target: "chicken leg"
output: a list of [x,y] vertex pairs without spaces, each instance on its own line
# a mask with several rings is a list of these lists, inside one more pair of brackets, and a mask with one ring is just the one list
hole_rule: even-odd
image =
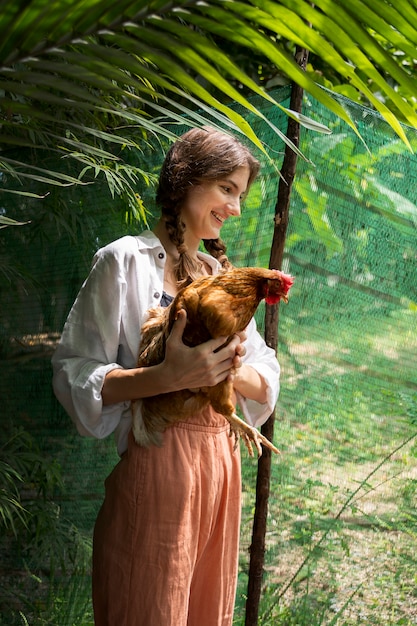
[[261,433],[257,429],[241,419],[233,412],[232,415],[227,417],[228,420],[231,425],[231,433],[235,434],[238,441],[238,436],[241,436],[249,453],[252,458],[254,455],[252,444],[254,444],[258,452],[259,458],[262,454],[262,449],[261,444],[279,455],[280,451]]

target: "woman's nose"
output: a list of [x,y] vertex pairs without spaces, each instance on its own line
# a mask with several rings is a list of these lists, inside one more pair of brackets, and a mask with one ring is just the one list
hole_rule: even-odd
[[240,198],[234,198],[234,199],[228,201],[228,211],[230,215],[236,216],[240,216],[241,214],[240,202]]

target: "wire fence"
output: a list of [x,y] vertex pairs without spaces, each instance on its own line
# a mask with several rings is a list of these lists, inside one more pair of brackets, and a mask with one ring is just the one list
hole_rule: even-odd
[[[296,277],[288,305],[281,305],[278,356],[282,369],[282,387],[277,409],[275,443],[283,453],[273,463],[261,624],[301,594],[314,608],[326,590],[327,609],[336,614],[359,585],[364,591],[343,610],[346,617],[363,615],[369,624],[369,596],[382,592],[381,568],[413,554],[408,540],[416,538],[417,520],[414,511],[417,485],[416,448],[413,437],[417,416],[417,158],[373,111],[339,97],[358,127],[361,137],[309,97],[305,99],[305,113],[330,127],[332,134],[324,135],[302,130],[300,147],[307,159],[299,159],[293,191],[283,269]],[[99,183],[93,188],[57,192],[37,203],[28,200],[4,207],[10,217],[29,216],[31,225],[1,231],[0,389],[3,428],[0,443],[4,452],[15,428],[22,428],[33,437],[45,457],[60,465],[64,484],[55,485],[53,497],[58,518],[89,538],[103,495],[103,481],[117,460],[112,439],[98,441],[80,438],[52,394],[50,358],[69,309],[86,275],[95,248],[128,232],[136,233],[140,226],[126,219],[123,209]],[[273,156],[274,164],[258,153],[263,169],[246,202],[240,219],[228,222],[222,232],[233,264],[268,266],[280,164],[284,148],[267,124],[249,119]],[[243,453],[243,509],[239,585],[236,606],[236,623],[243,619],[257,465]],[[6,533],[1,544],[3,579],[21,574],[21,587],[28,561],[27,553]],[[394,597],[395,580],[382,600],[413,622],[417,614],[415,594],[410,590]],[[270,122],[285,132],[287,117],[272,106],[255,101]],[[157,172],[164,156],[160,144],[144,155],[148,169]],[[20,604],[4,593],[0,601],[9,625]],[[73,215],[73,233],[60,226],[58,207]],[[153,190],[138,190],[152,214]],[[287,88],[272,94],[287,107]],[[417,147],[417,132],[406,128],[411,145]],[[261,332],[263,327],[262,305],[256,315]],[[25,494],[32,502],[39,494]]]

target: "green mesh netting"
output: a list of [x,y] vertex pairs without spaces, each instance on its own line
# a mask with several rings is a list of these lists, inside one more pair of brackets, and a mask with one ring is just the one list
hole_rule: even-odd
[[[282,388],[276,412],[275,442],[283,454],[273,460],[264,585],[259,624],[292,623],[304,601],[310,613],[309,624],[327,623],[343,609],[343,623],[416,623],[415,571],[412,567],[416,532],[417,448],[412,437],[417,427],[417,236],[417,159],[374,112],[342,98],[364,140],[312,99],[305,98],[305,113],[332,128],[331,136],[302,130],[300,147],[309,161],[298,160],[283,269],[296,276],[289,303],[280,307],[279,358],[282,368]],[[46,529],[36,515],[25,537],[32,537],[32,546],[19,545],[9,528],[0,543],[4,584],[0,597],[0,623],[17,623],[19,610],[32,615],[46,611],[50,600],[45,592],[52,579],[57,596],[64,576],[58,556],[63,554],[72,575],[70,592],[54,606],[56,625],[92,624],[88,595],[88,570],[76,570],[78,542],[91,538],[93,523],[103,495],[103,481],[117,460],[111,438],[105,441],[82,439],[52,395],[50,357],[69,309],[86,274],[95,249],[121,235],[139,230],[137,225],[125,221],[121,204],[111,199],[104,184],[54,192],[42,201],[14,199],[3,207],[12,218],[33,220],[28,226],[1,230],[0,388],[2,409],[2,452],[6,459],[15,428],[23,428],[40,448],[46,465],[53,459],[61,466],[63,485],[55,485],[50,474],[40,495],[30,483],[24,485],[23,502],[51,507],[56,524],[45,513]],[[278,184],[277,171],[259,154],[263,172],[251,191],[239,220],[231,220],[222,231],[231,260],[238,265],[268,265]],[[243,453],[243,500],[240,571],[235,624],[243,621],[257,464]],[[267,124],[250,120],[280,167],[284,148]],[[255,100],[267,118],[285,133],[288,118],[270,105]],[[156,173],[163,157],[160,147],[141,156]],[[290,102],[286,88],[272,94],[287,107]],[[72,233],[65,229],[62,212],[72,215]],[[152,211],[152,190],[139,190]],[[412,146],[417,147],[417,132],[406,130]],[[263,307],[256,316],[263,329]],[[28,570],[37,574],[28,583]],[[70,548],[61,548],[70,536]]]

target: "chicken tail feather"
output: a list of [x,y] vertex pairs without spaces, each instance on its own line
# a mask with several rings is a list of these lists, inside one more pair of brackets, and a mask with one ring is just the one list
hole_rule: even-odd
[[148,430],[143,420],[137,412],[136,408],[133,404],[132,409],[133,418],[132,421],[132,430],[134,438],[137,444],[143,447],[149,447],[152,445],[159,447],[161,447],[163,443],[163,433],[157,430],[151,431]]

